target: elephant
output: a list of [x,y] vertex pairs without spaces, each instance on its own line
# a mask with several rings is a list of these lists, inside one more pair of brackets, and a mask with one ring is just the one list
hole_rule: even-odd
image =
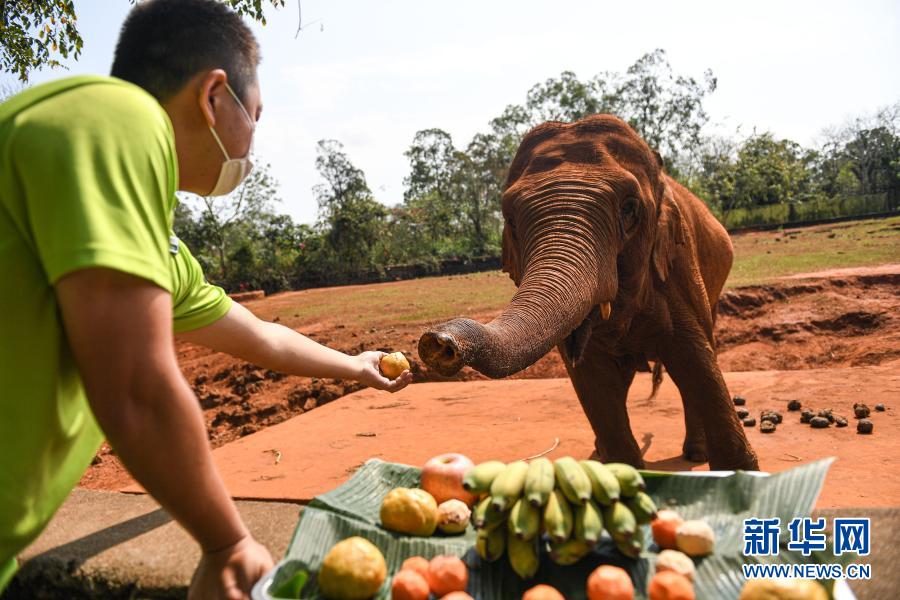
[[665,172],[662,159],[628,124],[614,115],[593,115],[571,123],[547,122],[532,129],[524,137],[511,164],[502,194],[502,267],[518,288],[501,314],[486,325],[467,318],[456,318],[427,329],[419,339],[418,352],[425,365],[448,377],[467,365],[492,378],[504,378],[529,366],[557,346],[595,438],[595,458],[644,467],[643,456],[631,430],[625,397],[637,371],[648,371],[654,362],[654,393],[662,378],[661,364],[678,388],[684,408],[685,431],[683,455],[692,462],[709,462],[711,469],[758,470],[758,460],[746,437],[717,362],[714,335],[717,302],[734,260],[730,237],[703,202]]

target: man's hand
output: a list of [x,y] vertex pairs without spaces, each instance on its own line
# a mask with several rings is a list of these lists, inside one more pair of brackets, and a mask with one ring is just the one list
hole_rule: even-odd
[[272,559],[267,549],[248,535],[236,543],[223,549],[210,553],[204,553],[192,579],[187,600],[250,600],[252,586],[273,567]]
[[226,315],[208,326],[178,335],[181,339],[236,356],[256,365],[291,375],[355,380],[377,389],[395,392],[403,388],[412,381],[412,376],[407,370],[392,382],[380,373],[378,363],[384,353],[375,351],[362,353],[356,356],[351,356],[322,345],[285,326],[260,320],[240,304],[235,303]]
[[379,363],[381,359],[387,353],[376,351],[366,351],[354,357],[361,363],[360,370],[360,374],[355,378],[360,382],[371,387],[381,390],[392,392],[398,391],[402,389],[412,382],[412,373],[408,370],[404,370],[400,376],[393,380],[386,378],[380,371]]

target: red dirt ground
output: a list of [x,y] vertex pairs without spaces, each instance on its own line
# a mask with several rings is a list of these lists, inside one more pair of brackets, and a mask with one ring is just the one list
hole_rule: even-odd
[[[796,370],[832,367],[860,367],[886,364],[900,357],[900,264],[894,268],[847,270],[836,273],[810,273],[807,278],[792,277],[777,284],[733,289],[725,293],[720,303],[717,333],[722,371]],[[204,411],[212,445],[217,447],[310,410],[361,388],[352,382],[286,377],[190,344],[179,344],[177,349],[182,370],[196,392]],[[284,317],[282,323],[332,347],[354,353],[365,349],[402,350],[410,359],[417,382],[447,380],[421,366],[413,349],[427,321],[401,322],[386,330],[351,331],[334,318],[310,323]],[[85,487],[99,489],[120,489],[131,480],[109,448],[105,445],[80,483]],[[555,350],[512,379],[566,377],[565,370]],[[273,318],[270,314],[301,292],[293,292],[246,304],[262,318]],[[453,380],[477,380],[485,377],[467,368]],[[500,311],[476,313],[474,317],[487,322]],[[404,285],[400,282],[379,284],[385,286]]]

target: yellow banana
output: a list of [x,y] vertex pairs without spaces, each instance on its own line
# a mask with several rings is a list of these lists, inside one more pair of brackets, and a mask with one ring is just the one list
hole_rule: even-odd
[[634,515],[636,522],[640,525],[649,523],[656,517],[657,508],[651,497],[644,492],[639,492],[632,498],[626,499],[625,503]]
[[505,528],[498,527],[490,530],[484,529],[477,531],[475,547],[476,551],[482,559],[488,562],[493,562],[499,559],[504,553],[506,544],[507,532]]
[[568,500],[574,505],[585,504],[592,496],[592,488],[590,480],[584,470],[573,457],[568,456],[555,460],[554,467],[558,488],[563,492]]
[[643,548],[640,536],[636,536],[629,540],[615,540],[616,548],[623,554],[634,559],[638,558]]
[[635,496],[638,492],[646,489],[645,483],[641,475],[633,466],[622,463],[606,463],[605,467],[611,471],[616,477],[620,486],[622,496],[630,497]]
[[603,519],[599,508],[591,499],[585,504],[576,508],[574,520],[574,538],[584,541],[588,546],[592,547],[597,544],[602,534],[603,528]]
[[543,507],[546,503],[555,486],[555,476],[553,463],[547,458],[542,457],[532,461],[527,472],[524,485],[524,495],[528,502],[537,507]]
[[529,541],[521,540],[510,532],[507,541],[507,553],[510,564],[513,570],[523,579],[531,579],[537,571],[539,566],[539,559],[538,555],[537,542],[534,540]]
[[491,484],[490,491],[492,499],[492,504],[498,509],[502,511],[509,510],[516,500],[521,496],[524,486],[524,482],[528,469],[528,464],[524,461],[517,461],[507,465],[494,479]]
[[592,460],[584,460],[579,463],[588,476],[591,483],[593,494],[595,501],[602,505],[607,506],[618,500],[620,496],[621,490],[618,480],[615,475],[600,462]]
[[472,514],[472,522],[477,529],[493,529],[502,523],[506,520],[506,514],[498,510],[493,506],[491,497],[487,496],[476,504]]
[[519,498],[513,506],[508,518],[508,527],[511,533],[519,539],[525,541],[533,539],[538,533],[540,528],[541,518],[540,510],[529,503],[523,498]]
[[607,530],[614,540],[629,540],[634,537],[637,529],[637,524],[634,516],[629,508],[621,502],[617,502],[610,506],[603,508],[602,513],[604,524]]
[[543,526],[546,533],[557,543],[562,543],[569,539],[571,535],[573,527],[573,517],[572,510],[562,492],[557,489],[551,495],[544,509],[543,520]]
[[504,469],[506,465],[499,461],[487,461],[476,466],[465,473],[463,480],[463,487],[468,491],[475,494],[487,493],[495,477]]
[[591,549],[583,540],[573,539],[561,544],[551,542],[550,547],[550,558],[556,564],[562,566],[566,566],[574,564],[590,553]]

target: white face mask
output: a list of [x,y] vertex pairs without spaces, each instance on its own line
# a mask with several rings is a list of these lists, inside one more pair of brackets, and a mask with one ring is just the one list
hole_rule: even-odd
[[[218,179],[213,189],[209,192],[208,196],[221,196],[229,194],[236,189],[252,170],[253,165],[248,155],[242,158],[230,158],[222,142],[213,127],[208,127],[226,159],[222,164]],[[251,129],[251,136],[255,129],[254,123],[244,106],[230,86],[226,82],[225,87],[234,99],[249,122]]]

